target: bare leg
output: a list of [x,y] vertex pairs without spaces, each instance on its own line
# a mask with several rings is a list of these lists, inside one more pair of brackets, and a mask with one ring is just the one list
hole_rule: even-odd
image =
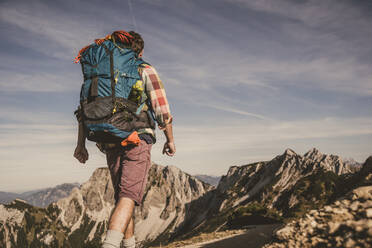
[[127,239],[131,238],[134,234],[134,223],[133,216],[130,221],[124,234],[124,238]]
[[124,234],[123,246],[121,247],[130,248],[135,248],[136,246],[136,244],[134,234],[134,221],[133,217],[132,217]]
[[132,220],[132,216],[134,208],[134,201],[129,198],[124,197],[120,198],[111,216],[109,223],[109,230],[115,230],[124,233]]

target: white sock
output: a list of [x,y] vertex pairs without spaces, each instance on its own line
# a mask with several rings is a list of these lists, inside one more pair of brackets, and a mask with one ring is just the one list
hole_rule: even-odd
[[103,248],[120,248],[120,244],[122,240],[124,235],[120,232],[115,230],[108,230],[104,241],[102,247]]
[[132,237],[128,239],[124,239],[123,242],[124,248],[135,248],[135,238],[133,235]]

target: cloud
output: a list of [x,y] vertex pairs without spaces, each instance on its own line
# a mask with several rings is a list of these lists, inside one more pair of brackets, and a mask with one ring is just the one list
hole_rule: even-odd
[[[234,21],[234,17],[220,16],[212,12],[207,12],[208,18],[205,26],[198,25],[183,15],[179,16],[165,15],[151,23],[145,18],[140,17],[144,14],[150,14],[152,9],[142,12],[137,9],[136,13],[146,41],[150,43],[150,49],[146,53],[165,74],[170,78],[170,82],[187,82],[187,87],[192,87],[196,90],[200,89],[212,89],[219,85],[235,87],[240,84],[245,84],[254,87],[260,87],[263,94],[267,91],[275,90],[287,84],[296,84],[297,86],[312,87],[330,91],[345,92],[354,94],[371,95],[371,73],[369,69],[369,64],[359,62],[356,57],[349,54],[341,59],[326,52],[321,56],[315,56],[336,45],[339,51],[348,46],[337,36],[337,32],[332,33],[333,37],[325,36],[328,40],[326,47],[318,46],[320,50],[309,57],[300,57],[307,55],[300,52],[297,56],[290,54],[288,58],[282,56],[278,59],[276,55],[283,49],[283,44],[274,43],[265,49],[273,52],[271,57],[259,57],[248,54],[246,50],[240,50],[233,45],[226,48],[226,41],[223,36],[216,38],[213,29],[206,29],[211,21],[219,24],[227,22],[240,28],[245,24]],[[56,8],[37,1],[26,8],[14,8],[14,6],[3,6],[1,13],[2,20],[19,27],[36,36],[42,36],[49,40],[41,44],[29,43],[33,48],[41,50],[50,55],[71,60],[76,54],[78,49],[101,35],[104,26],[89,24],[89,18],[83,14],[79,20],[71,13],[62,12]],[[321,4],[311,1],[304,6],[283,1],[279,3],[272,1],[242,1],[242,4],[254,9],[270,13],[302,20],[311,26],[325,24],[316,31],[294,23],[282,23],[281,29],[309,53],[314,52],[306,48],[322,41],[318,35],[328,24],[328,18],[340,18],[336,9],[347,15],[341,18],[344,22],[355,17],[360,22],[365,22],[354,8],[347,9],[345,3],[335,5],[336,10],[328,8],[325,4]],[[22,72],[12,78],[3,79],[1,83],[5,90],[58,91],[75,88],[75,84],[68,83],[81,80],[77,75],[73,75],[70,80],[62,80],[62,75],[44,73],[46,79],[41,75],[23,74]],[[103,12],[112,16],[110,22],[114,25],[123,21],[114,14],[115,10],[104,7]],[[240,39],[249,42],[251,34],[241,32]],[[29,44],[22,35],[11,37],[24,44]],[[59,49],[45,48],[44,44],[50,43],[58,45]],[[270,35],[263,30],[254,31],[260,33],[264,37]],[[187,4],[187,10],[195,10],[194,4]],[[352,22],[349,26],[366,26],[361,24]],[[170,9],[176,8],[177,4],[170,4]],[[194,54],[204,54],[202,59]],[[300,32],[305,36],[301,42]],[[255,41],[255,46],[259,47],[259,42]],[[159,28],[160,24],[168,28]],[[183,26],[182,33],[178,27]],[[11,82],[20,81],[17,85]],[[156,16],[156,9],[152,14]],[[338,25],[344,25],[342,21]]]
[[[197,1],[133,1],[133,9],[139,29],[145,40],[145,58],[157,68],[164,83],[175,119],[174,129],[177,148],[176,158],[168,158],[161,155],[162,146],[165,141],[162,133],[158,132],[158,144],[154,146],[153,160],[162,164],[173,164],[189,172],[223,174],[232,163],[238,165],[259,160],[270,159],[288,147],[301,150],[319,146],[362,159],[367,155],[371,143],[362,137],[371,137],[371,119],[359,117],[368,112],[366,103],[372,94],[372,74],[370,70],[371,34],[369,13],[357,4],[341,1],[261,1],[225,0],[209,2]],[[59,101],[56,109],[53,96],[79,90],[82,76],[79,66],[71,63],[80,48],[116,29],[130,28],[132,21],[127,2],[116,1],[109,5],[99,1],[47,1],[37,0],[33,1],[8,1],[0,4],[0,20],[4,26],[4,41],[7,45],[1,50],[0,85],[3,95],[15,96],[10,103],[10,97],[2,98],[0,129],[1,163],[7,166],[2,168],[0,181],[8,187],[12,182],[3,175],[11,175],[16,179],[15,168],[24,168],[24,179],[36,169],[40,169],[45,177],[72,180],[68,172],[78,173],[80,179],[90,173],[86,170],[73,168],[79,165],[72,157],[76,135],[76,124],[70,111],[59,105],[71,106],[70,97]],[[31,111],[27,105],[27,94],[46,97],[43,102],[49,101],[43,112]],[[88,163],[92,167],[105,165],[105,158],[90,141],[91,159]],[[27,182],[31,185],[41,178],[35,176]],[[350,102],[355,103],[348,108],[343,108]],[[55,175],[47,174],[48,170],[55,171]],[[17,102],[18,96],[26,98]],[[22,156],[17,148],[23,149]]]
[[201,173],[225,174],[229,166],[246,164],[252,162],[268,160],[281,153],[287,148],[291,148],[299,152],[305,152],[315,146],[326,153],[338,154],[342,156],[351,156],[360,161],[364,161],[371,153],[368,138],[372,136],[372,118],[359,118],[349,119],[329,117],[327,118],[292,121],[285,121],[243,120],[232,119],[227,123],[220,123],[216,120],[213,125],[203,124],[190,126],[184,125],[175,125],[174,130],[175,142],[177,150],[175,157],[171,158],[161,155],[162,144],[166,141],[162,134],[158,132],[158,145],[153,148],[152,159],[164,165],[173,164],[192,174]]
[[7,149],[11,148],[12,149],[17,148],[28,149],[29,146],[37,146],[42,147],[47,145],[69,144],[75,139],[74,135],[76,128],[72,128],[72,126],[56,125],[46,125],[24,124],[2,124],[0,127],[3,131],[0,137],[0,145],[1,149],[7,148]]
[[[77,128],[76,122],[68,121],[62,116],[55,113],[48,114],[44,113],[35,113],[17,110],[18,118],[14,114],[11,118],[12,122],[5,124],[0,124],[0,161],[1,166],[0,181],[0,188],[3,190],[15,191],[16,190],[27,190],[52,186],[58,184],[69,182],[85,182],[96,168],[105,166],[105,158],[91,142],[87,142],[87,146],[89,150],[90,158],[86,165],[82,165],[72,156],[76,145]],[[0,111],[2,116],[6,111]],[[13,184],[15,180],[18,184]]]
[[214,108],[220,110],[229,112],[241,115],[253,117],[264,120],[270,120],[270,119],[264,116],[258,114],[252,113],[245,111],[237,109],[224,106],[215,105],[211,104],[201,104],[202,106],[206,106],[212,108]]
[[[163,165],[173,164],[190,173],[199,173],[224,174],[232,164],[240,165],[260,160],[270,159],[288,147],[295,149],[309,149],[315,145],[327,142],[329,147],[338,147],[337,140],[331,139],[345,138],[358,143],[362,146],[369,147],[365,141],[359,141],[359,136],[372,136],[372,118],[349,118],[330,117],[326,118],[291,121],[280,121],[255,118],[245,120],[231,119],[227,122],[222,121],[216,121],[212,124],[175,125],[174,130],[177,150],[176,157],[168,158],[160,153],[165,140],[164,135],[157,130],[157,144],[153,146],[152,160]],[[94,168],[105,166],[105,156],[95,147],[93,142],[87,142],[90,158],[87,165],[89,170],[81,168],[81,166],[72,156],[75,145],[77,128],[75,120],[68,120],[63,116],[58,114],[50,115],[43,113],[29,113],[25,110],[23,114],[15,115],[11,118],[12,122],[0,124],[1,133],[0,138],[2,172],[1,175],[12,176],[15,169],[23,171],[18,176],[28,176],[21,188],[32,188],[38,185],[43,186],[54,184],[53,180],[46,180],[43,185],[39,182],[42,175],[64,182],[85,180]],[[6,178],[0,178],[2,188],[10,187],[10,181]],[[362,159],[369,155],[367,151],[362,150],[357,153],[357,159]],[[354,144],[344,144],[347,149],[353,150]],[[4,109],[0,115],[8,115]],[[21,113],[21,111],[8,110],[10,112]],[[53,170],[57,174],[50,174]],[[315,143],[314,140],[322,140]],[[353,156],[352,152],[347,156]]]
[[[320,91],[326,94],[348,94],[358,96],[372,96],[372,72],[368,64],[361,63],[353,59],[335,60],[331,58],[321,58],[309,60],[287,60],[265,59],[258,58],[253,60],[249,59],[235,60],[237,64],[227,64],[222,61],[219,63],[217,59],[211,59],[211,63],[195,66],[181,64],[170,68],[160,68],[164,73],[164,82],[169,95],[181,100],[196,104],[200,103],[211,106],[222,105],[218,103],[223,99],[226,109],[229,105],[234,106],[242,103],[248,104],[259,96],[265,98],[279,97],[283,92],[288,90],[288,87],[304,91]],[[239,93],[234,97],[226,93],[235,90]],[[296,96],[286,96],[288,97],[297,98]],[[265,104],[263,100],[261,104]]]
[[246,67],[246,73],[257,80],[262,80],[263,84],[268,83],[275,87],[280,87],[281,85],[293,85],[316,89],[339,92],[344,92],[362,95],[372,95],[372,73],[369,69],[369,65],[360,63],[352,59],[347,59],[339,61],[323,58],[306,61],[289,61],[261,60],[253,61],[245,63]]
[[17,91],[40,92],[59,92],[72,90],[79,91],[80,83],[83,79],[77,77],[77,75],[67,74],[63,75],[54,73],[45,72],[23,73],[22,72],[14,73],[10,71],[2,72],[2,77],[0,80],[0,86],[3,91],[7,91],[12,92]]
[[74,135],[77,129],[76,122],[73,117],[67,119],[65,115],[53,112],[48,112],[44,111],[40,112],[12,107],[8,108],[0,108],[0,115],[3,117],[0,123],[0,128],[2,131],[0,134],[0,146],[2,151],[9,150],[18,150],[14,148],[21,148],[27,150],[31,148],[62,144],[63,145],[70,144],[75,140]]
[[[52,3],[35,0],[37,1],[27,2],[29,1],[7,4],[2,4],[0,11],[0,20],[10,25],[15,26],[23,30],[10,38],[17,43],[35,50],[51,57],[67,59],[72,61],[82,47],[91,43],[96,39],[106,35],[105,30],[105,23],[110,23],[115,26],[118,23],[129,22],[130,16],[121,14],[120,17],[114,13],[121,8],[102,8],[98,5],[92,2],[88,4],[81,3],[78,6],[74,1],[70,1],[70,5],[76,7],[63,12],[58,1]],[[95,18],[91,19],[91,14],[95,14]],[[126,10],[121,9],[121,13]],[[110,28],[109,33],[113,30]]]
[[[75,122],[75,118],[70,111],[66,116],[66,113],[59,113],[52,110],[46,111],[35,111],[35,109],[30,108],[27,106],[18,107],[14,106],[4,106],[4,105],[0,107],[0,114],[2,122],[0,122],[0,125],[9,125],[8,128],[12,126],[17,127],[17,125],[28,125],[32,126],[39,125],[43,126],[46,125],[71,125]],[[66,118],[68,116],[71,118]]]
[[[76,26],[75,23],[70,19],[64,19],[62,15],[56,13],[51,9],[39,2],[35,2],[30,8],[18,8],[2,6],[0,14],[2,21],[20,28],[24,32],[9,38],[17,43],[33,49],[46,55],[58,58],[71,58],[71,52],[75,49],[75,53],[78,47],[83,45],[79,41],[79,35],[75,34],[82,32],[87,32],[87,30],[80,30],[72,29],[69,27]],[[69,51],[70,55],[66,54],[66,51]],[[26,35],[28,39],[24,39]],[[51,47],[52,45],[52,49],[47,49]],[[33,41],[39,41],[37,42],[31,42]],[[47,43],[51,41],[53,43]],[[47,46],[43,46],[44,43]]]
[[367,12],[362,12],[363,5],[359,5],[349,1],[319,1],[313,0],[297,2],[288,0],[282,0],[278,1],[274,0],[255,0],[251,1],[239,0],[227,0],[228,2],[241,4],[252,9],[282,16],[299,20],[310,26],[318,27],[324,25],[324,23],[328,23],[328,27],[339,28],[344,28],[343,23],[338,20],[349,21],[350,26],[357,24],[355,23],[362,24],[361,28],[366,28],[368,20],[365,19]]
[[[240,122],[234,121],[227,125],[201,126],[187,127],[177,126],[179,142],[184,141],[182,145],[182,150],[190,152],[202,152],[206,150],[226,149],[230,150],[238,149],[249,146],[263,145],[268,142],[279,141],[285,144],[286,141],[299,139],[304,140],[318,139],[319,138],[324,139],[340,137],[348,137],[362,135],[372,135],[372,119],[368,118],[343,119],[337,118],[324,118],[322,119],[291,121],[261,121],[257,122],[249,121]],[[217,139],[219,143],[225,145],[218,147],[213,145]],[[188,142],[199,141],[193,144]]]

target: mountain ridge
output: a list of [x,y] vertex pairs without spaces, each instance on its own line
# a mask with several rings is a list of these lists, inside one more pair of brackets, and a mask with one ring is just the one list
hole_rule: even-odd
[[[361,181],[360,177],[371,169],[365,166],[356,172],[348,169],[351,165],[345,164],[339,156],[321,154],[313,149],[303,155],[299,155],[290,149],[286,149],[283,154],[276,156],[272,160],[253,163],[241,166],[231,166],[225,175],[221,179],[217,187],[205,183],[173,166],[162,166],[154,163],[149,172],[149,178],[145,191],[143,205],[135,210],[136,235],[139,246],[147,247],[197,235],[202,232],[210,232],[240,228],[250,223],[283,223],[289,218],[297,218],[310,209],[323,206],[335,197],[340,183],[347,182],[351,186]],[[0,236],[4,237],[3,243],[6,247],[20,243],[27,246],[34,245],[38,247],[70,247],[74,243],[74,247],[99,246],[107,227],[107,221],[114,205],[112,184],[108,168],[96,168],[90,179],[78,188],[73,188],[68,196],[50,204],[47,208],[38,208],[18,200],[6,205],[0,205],[0,215],[5,217],[0,219]],[[34,238],[25,233],[34,232]],[[315,179],[315,187],[311,186]],[[318,186],[322,188],[319,192]]]
[[[279,155],[268,161],[257,162],[241,166],[231,166],[225,175],[221,177],[220,183],[213,192],[206,216],[207,221],[203,222],[194,230],[188,233],[181,235],[181,239],[186,238],[206,232],[212,232],[217,230],[226,229],[238,225],[244,225],[244,223],[255,223],[260,224],[280,222],[284,221],[288,218],[296,218],[304,214],[306,210],[322,206],[330,200],[337,192],[335,185],[338,185],[355,172],[348,169],[349,165],[343,163],[339,156],[331,155],[322,156],[319,151],[312,149],[306,153],[307,156],[297,154],[291,149],[286,149],[283,154]],[[317,186],[324,187],[324,193],[317,188],[310,187],[308,191],[304,191],[303,186],[309,187],[309,182],[318,176],[319,178]],[[305,198],[308,196],[315,197],[316,200]]]
[[217,187],[218,184],[221,178],[221,176],[213,176],[205,174],[194,174],[196,175],[192,175],[201,181],[205,182],[215,187]]
[[47,207],[51,203],[56,201],[61,198],[68,196],[71,191],[74,187],[78,187],[81,185],[78,183],[63,183],[53,187],[49,187],[30,191],[26,191],[22,193],[4,192],[0,192],[0,204],[6,204],[16,199],[20,199],[25,201],[34,206],[39,207]]

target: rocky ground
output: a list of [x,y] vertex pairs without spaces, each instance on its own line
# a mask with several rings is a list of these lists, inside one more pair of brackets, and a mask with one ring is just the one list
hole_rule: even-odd
[[275,243],[265,245],[264,248],[274,248],[319,247],[332,247],[353,248],[372,247],[372,186],[364,186],[353,190],[344,197],[340,198],[331,205],[327,205],[318,210],[312,210],[304,217],[289,223],[284,227],[275,232]]
[[246,248],[246,247],[253,248],[259,248],[272,240],[272,234],[274,230],[283,225],[281,224],[267,224],[265,225],[254,225],[248,226],[244,229],[231,230],[221,231],[209,233],[203,233],[199,235],[186,240],[179,241],[171,243],[166,246],[158,246],[155,248],[174,248],[178,247],[189,248],[219,248],[223,247]]

